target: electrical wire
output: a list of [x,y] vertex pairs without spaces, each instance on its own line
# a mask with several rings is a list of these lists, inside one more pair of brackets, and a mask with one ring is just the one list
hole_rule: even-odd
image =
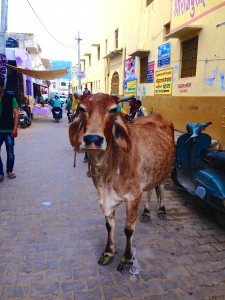
[[37,14],[30,3],[29,0],[27,0],[28,3],[34,13],[43,27],[44,27],[48,34],[58,43],[64,47],[69,48],[73,48],[77,45],[69,46],[62,43],[53,36],[46,27]]

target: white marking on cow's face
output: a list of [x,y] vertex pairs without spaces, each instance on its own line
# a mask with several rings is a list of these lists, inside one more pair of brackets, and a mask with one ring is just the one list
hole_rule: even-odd
[[107,148],[107,143],[105,133],[105,129],[108,123],[109,118],[112,118],[117,112],[117,104],[113,104],[111,103],[108,107],[103,105],[99,105],[99,103],[95,106],[88,107],[89,103],[82,103],[80,106],[81,113],[82,113],[86,121],[86,126],[85,130],[86,132],[83,136],[80,148],[84,150],[91,150],[98,151],[96,150],[105,151]]

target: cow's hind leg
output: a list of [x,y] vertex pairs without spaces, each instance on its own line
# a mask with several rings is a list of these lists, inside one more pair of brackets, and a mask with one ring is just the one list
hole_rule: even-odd
[[126,236],[126,246],[124,254],[117,268],[118,271],[121,272],[125,269],[130,268],[133,264],[133,259],[132,240],[135,228],[135,223],[136,223],[138,208],[140,200],[138,198],[137,200],[131,203],[126,203],[126,210],[127,208],[126,215],[126,222],[124,231]]
[[164,204],[164,185],[162,184],[160,185],[155,188],[156,192],[159,205],[159,209],[158,214],[159,219],[163,219],[163,221],[166,217],[166,210]]
[[105,217],[106,221],[106,226],[108,234],[108,238],[107,243],[105,250],[100,258],[98,262],[98,264],[103,265],[107,265],[111,263],[113,261],[115,252],[114,234],[115,228],[115,211],[109,216]]
[[149,221],[150,219],[150,202],[153,190],[151,189],[147,189],[147,202],[146,202],[144,210],[140,218],[140,221],[143,223],[145,223]]

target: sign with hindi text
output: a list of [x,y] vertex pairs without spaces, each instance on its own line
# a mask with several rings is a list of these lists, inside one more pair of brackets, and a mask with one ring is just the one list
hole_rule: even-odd
[[172,0],[170,29],[170,33],[172,33],[185,25],[186,25],[207,14],[214,10],[219,8],[225,5],[225,0],[195,0],[197,1],[191,0]]
[[173,69],[171,68],[167,69],[165,69],[158,71],[155,72],[155,83],[154,87],[155,91],[155,95],[171,95],[172,93],[172,87],[173,73]]

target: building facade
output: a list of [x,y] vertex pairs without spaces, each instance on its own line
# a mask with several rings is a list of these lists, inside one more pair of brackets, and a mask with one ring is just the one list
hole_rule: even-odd
[[[51,66],[50,60],[48,59],[41,58],[42,51],[40,46],[36,40],[34,34],[30,33],[13,33],[6,32],[6,52],[7,64],[16,67],[20,67],[25,69],[36,70],[48,70]],[[48,96],[48,82],[33,78],[29,76],[20,73],[9,67],[7,69],[7,90],[13,91],[19,104],[23,103],[24,99],[24,96],[28,98],[32,97],[37,98],[41,94]]]
[[[82,89],[86,84],[93,93],[101,91],[112,94],[125,95],[134,94],[143,101],[143,105],[147,108],[149,112],[161,113],[172,121],[177,130],[184,131],[188,122],[212,122],[211,126],[207,128],[207,132],[215,139],[219,140],[220,148],[225,149],[225,56],[224,48],[225,40],[225,0],[197,1],[183,0],[99,0],[99,5],[93,13],[96,31],[99,33],[82,54],[81,62],[81,70],[85,73],[85,77],[81,79]],[[78,84],[77,78],[74,74],[72,85],[73,91],[77,90]]]

